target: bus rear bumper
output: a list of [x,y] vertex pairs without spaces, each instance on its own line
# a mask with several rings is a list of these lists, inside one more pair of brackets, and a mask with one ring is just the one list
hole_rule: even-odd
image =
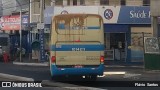
[[52,68],[51,71],[51,75],[54,76],[69,75],[82,75],[80,76],[87,75],[103,75],[104,67],[103,63],[102,65],[101,63],[98,67],[94,68],[95,67],[85,68],[57,68],[56,65],[52,65],[51,68]]

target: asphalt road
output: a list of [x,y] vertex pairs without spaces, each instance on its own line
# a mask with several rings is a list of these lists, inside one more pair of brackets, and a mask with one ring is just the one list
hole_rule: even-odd
[[49,67],[45,66],[47,67],[43,66],[25,66],[21,65],[23,66],[19,65],[14,65],[11,63],[3,64],[5,63],[0,63],[0,73],[3,73],[13,75],[25,77],[32,78],[36,81],[48,80],[52,79],[50,77]]
[[[82,86],[92,87],[110,90],[114,90],[113,88],[109,89],[108,83],[110,80],[113,84],[116,81],[160,81],[160,72],[158,71],[147,71],[141,68],[129,67],[106,67],[105,70],[107,72],[111,71],[114,72],[125,72],[125,74],[117,75],[112,75],[114,74],[104,76],[102,77],[98,77],[97,81],[95,82],[87,81],[83,79],[82,80],[84,81],[77,82],[79,81],[79,77],[78,79],[76,78],[70,77],[72,78],[64,78],[64,81],[65,79],[70,80],[78,80],[78,81],[74,82],[69,81],[65,82],[63,81],[59,81],[51,80],[49,71],[49,67],[47,66],[26,66],[14,65],[10,63],[4,64],[5,63],[0,63],[0,73],[4,73],[7,74],[20,76],[25,77],[32,78],[36,81],[40,81],[45,80],[51,81],[53,83],[57,82],[64,83],[69,84],[67,83],[72,84]],[[47,88],[47,90],[50,90],[50,88]],[[64,84],[64,87],[68,87],[66,86]],[[120,90],[122,90],[121,88]],[[125,90],[124,88],[123,90]],[[131,88],[130,90],[132,90]],[[108,87],[105,87],[106,86]]]
[[54,87],[48,87],[36,88],[14,88],[16,87],[12,88],[6,88],[2,87],[4,88],[0,88],[0,90],[23,90],[21,89],[26,90],[36,90],[34,89],[39,90],[68,90],[70,89],[65,89],[57,87],[52,88]]

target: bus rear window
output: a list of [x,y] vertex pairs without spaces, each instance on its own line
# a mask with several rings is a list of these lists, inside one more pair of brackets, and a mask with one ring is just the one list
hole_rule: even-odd
[[[66,35],[68,33],[66,32],[65,31],[63,32],[63,30],[72,31],[76,31],[83,30],[81,31],[88,30],[100,30],[101,28],[102,21],[101,18],[94,16],[74,16],[70,17],[68,16],[67,18],[67,16],[64,18],[59,18],[61,17],[56,18],[55,23],[55,27],[56,31],[60,34],[64,34],[64,32],[65,32]],[[73,33],[71,34],[75,34],[75,32],[70,32],[70,34]]]

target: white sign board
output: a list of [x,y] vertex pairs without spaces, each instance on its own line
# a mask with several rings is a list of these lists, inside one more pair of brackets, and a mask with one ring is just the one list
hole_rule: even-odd
[[98,14],[98,9],[100,9],[96,6],[75,6],[69,7],[71,6],[59,7],[58,6],[54,8],[55,10],[54,11],[54,15],[63,14],[73,14],[71,13],[84,14],[82,13],[87,14]]
[[37,29],[44,29],[44,23],[38,23],[37,25]]
[[102,17],[104,21],[104,23],[117,23],[120,11],[120,6],[115,6],[117,7],[113,6],[100,6],[99,9],[99,13]]

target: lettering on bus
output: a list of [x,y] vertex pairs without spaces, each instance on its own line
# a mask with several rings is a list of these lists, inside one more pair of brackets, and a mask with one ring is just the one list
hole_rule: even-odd
[[72,48],[72,51],[85,51],[85,48]]
[[100,59],[99,56],[86,56],[86,60],[99,60]]

